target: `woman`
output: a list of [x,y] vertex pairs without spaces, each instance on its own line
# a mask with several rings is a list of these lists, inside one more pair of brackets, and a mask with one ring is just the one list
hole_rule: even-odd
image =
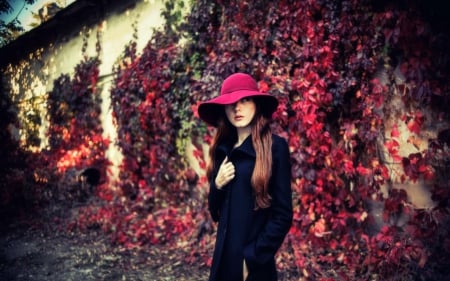
[[209,210],[213,220],[218,223],[218,230],[209,281],[277,280],[275,255],[289,230],[292,222],[292,201],[290,159],[288,145],[284,139],[271,133],[269,121],[278,104],[277,99],[269,94],[259,92],[256,81],[250,76],[243,73],[236,73],[225,79],[221,88],[220,96],[200,104],[198,111],[200,118],[217,129],[209,152],[210,158],[207,174],[210,184],[208,202]]

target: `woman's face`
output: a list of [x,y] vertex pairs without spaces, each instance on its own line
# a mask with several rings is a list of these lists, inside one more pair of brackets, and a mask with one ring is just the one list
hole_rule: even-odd
[[233,104],[225,105],[225,112],[228,119],[233,126],[237,128],[246,128],[250,126],[252,122],[256,112],[256,104],[252,98],[244,98]]

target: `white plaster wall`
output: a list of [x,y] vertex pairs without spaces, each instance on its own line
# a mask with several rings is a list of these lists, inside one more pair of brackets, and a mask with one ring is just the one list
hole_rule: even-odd
[[[163,0],[141,0],[134,7],[122,13],[109,14],[103,22],[99,22],[94,26],[87,26],[80,30],[77,36],[71,38],[61,35],[61,42],[55,42],[46,47],[24,56],[23,61],[16,65],[8,65],[6,73],[11,86],[13,102],[17,104],[23,99],[40,98],[39,109],[43,124],[40,128],[41,148],[48,145],[46,134],[48,127],[48,120],[46,110],[46,96],[53,88],[54,80],[58,78],[63,74],[68,74],[72,79],[76,65],[83,61],[83,56],[91,57],[97,56],[96,45],[98,39],[101,47],[100,56],[101,63],[100,68],[100,77],[107,77],[100,80],[98,87],[102,89],[102,111],[101,118],[105,136],[111,139],[111,144],[106,154],[115,167],[121,163],[122,155],[114,143],[117,135],[116,129],[113,125],[112,112],[110,106],[110,91],[113,77],[111,75],[113,66],[123,52],[126,45],[133,40],[137,42],[137,49],[139,54],[152,36],[153,29],[161,27],[164,22],[161,12],[164,5]],[[18,132],[17,138],[25,139],[27,133],[11,126],[11,131]],[[26,113],[23,109],[18,112],[20,119],[24,120]],[[87,47],[84,53],[82,52],[83,44],[87,37]],[[117,169],[113,169],[113,173],[117,173]],[[99,40],[96,36],[100,32]],[[30,148],[34,151],[39,148]],[[132,37],[137,34],[137,38]]]
[[[79,36],[72,38],[65,42],[61,42],[49,47],[44,53],[43,57],[49,77],[49,83],[56,78],[62,73],[66,73],[73,74],[75,66],[83,59],[82,49],[83,43],[83,31],[88,35],[88,45],[85,55],[90,56],[96,56],[96,34],[99,29],[101,32],[100,38],[101,50],[101,57],[100,76],[110,74],[114,63],[123,51],[125,45],[135,38],[132,37],[136,27],[137,41],[137,50],[141,51],[151,37],[153,28],[158,28],[162,26],[163,20],[160,15],[163,7],[163,0],[147,1],[141,1],[131,10],[127,10],[125,13],[112,15],[102,22],[98,22],[97,26],[89,27],[80,31]],[[47,90],[51,90],[53,85],[49,84]]]

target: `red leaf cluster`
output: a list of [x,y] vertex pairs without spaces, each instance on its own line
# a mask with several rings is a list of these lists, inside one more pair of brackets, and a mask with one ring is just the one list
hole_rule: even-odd
[[[256,78],[262,91],[275,95],[281,103],[273,116],[273,131],[287,139],[291,153],[294,200],[294,222],[277,259],[277,266],[303,280],[388,280],[392,277],[431,280],[448,273],[446,263],[450,255],[448,203],[448,148],[443,140],[430,140],[430,148],[404,157],[399,154],[402,142],[398,127],[394,126],[387,137],[384,129],[394,89],[402,89],[401,100],[406,112],[398,115],[412,134],[422,135],[429,118],[448,121],[448,71],[445,67],[447,49],[432,43],[449,44],[433,33],[416,1],[405,7],[396,2],[380,4],[373,1],[279,1],[269,3],[265,1],[194,1],[184,24],[175,23],[170,11],[163,12],[167,21],[163,32],[156,31],[140,55],[134,41],[128,45],[114,71],[115,75],[111,92],[112,108],[118,132],[117,143],[124,156],[118,180],[98,187],[96,195],[102,199],[102,204],[82,207],[70,228],[85,231],[95,227],[110,235],[112,242],[127,248],[143,247],[156,243],[165,243],[173,247],[192,247],[186,262],[210,265],[215,229],[208,215],[206,205],[207,180],[189,168],[178,143],[190,138],[195,146],[193,157],[204,170],[206,161],[201,142],[210,143],[213,129],[205,127],[196,114],[197,103],[216,95],[223,78],[237,71],[250,73]],[[50,152],[38,159],[49,164],[39,175],[52,174],[104,161],[104,151],[109,142],[101,138],[97,89],[99,60],[91,59],[80,64],[73,79],[63,75],[56,81],[49,97],[50,127]],[[399,176],[405,183],[423,180],[430,182],[435,208],[423,210],[413,207],[405,191],[390,188],[392,178],[389,166],[402,164],[404,174]],[[181,33],[189,39],[181,46],[177,44]],[[10,182],[19,183],[19,173],[9,178]],[[394,163],[389,163],[381,151],[387,151]],[[425,115],[425,105],[429,105],[431,115]],[[439,58],[440,63],[432,65],[433,58]]]

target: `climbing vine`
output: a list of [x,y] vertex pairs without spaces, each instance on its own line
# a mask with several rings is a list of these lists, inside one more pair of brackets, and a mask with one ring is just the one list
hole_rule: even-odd
[[[130,249],[156,244],[187,248],[185,262],[210,265],[216,230],[206,209],[208,184],[204,174],[194,172],[186,156],[186,147],[189,142],[194,148],[191,156],[203,170],[207,161],[203,144],[209,144],[214,130],[199,120],[196,110],[198,103],[217,95],[223,78],[237,71],[250,73],[257,80],[261,90],[275,95],[281,103],[273,116],[273,131],[287,139],[291,153],[294,212],[293,225],[277,258],[277,265],[286,278],[310,280],[441,280],[449,274],[446,263],[450,255],[448,171],[449,143],[448,33],[439,27],[446,24],[444,18],[433,13],[433,5],[414,0],[403,6],[401,1],[373,1],[365,0],[343,1],[209,1],[192,1],[187,18],[181,18],[179,1],[168,1],[162,14],[166,21],[162,30],[156,30],[142,51],[138,51],[135,37],[126,47],[114,68],[114,79],[110,93],[113,113],[118,132],[117,144],[124,155],[118,181],[102,187],[97,195],[103,200],[101,205],[89,205],[80,210],[70,229],[86,230],[98,227],[111,237],[112,242]],[[42,156],[56,172],[66,172],[70,168],[105,163],[104,152],[109,142],[103,139],[99,121],[98,76],[99,59],[87,58],[76,67],[74,78],[64,75],[57,79],[49,96],[50,136],[51,153]],[[414,185],[424,188],[429,200],[421,206],[411,196]]]
[[[217,94],[221,79],[236,71],[249,72],[257,78],[261,88],[278,96],[282,103],[275,114],[274,130],[287,138],[292,152],[294,200],[295,205],[294,224],[288,237],[288,249],[293,255],[283,255],[279,266],[285,268],[296,267],[304,278],[315,280],[320,277],[366,280],[372,278],[404,278],[418,274],[413,268],[419,268],[425,278],[446,270],[436,250],[436,242],[448,235],[448,227],[442,227],[434,235],[435,241],[423,238],[431,233],[418,225],[428,224],[432,229],[447,222],[448,195],[435,207],[423,210],[411,203],[405,191],[393,188],[393,181],[397,180],[396,173],[400,173],[400,182],[431,181],[432,194],[441,194],[448,189],[448,177],[436,177],[436,171],[446,167],[445,161],[436,161],[449,153],[445,142],[435,137],[428,148],[404,155],[400,155],[398,126],[405,126],[411,142],[423,135],[426,119],[440,120],[440,131],[447,129],[448,116],[444,109],[448,104],[448,87],[441,81],[449,74],[441,67],[448,64],[448,60],[444,62],[442,49],[433,51],[428,44],[442,35],[433,33],[414,5],[409,8],[393,3],[384,7],[369,1],[342,1],[300,2],[282,1],[269,5],[264,1],[244,2],[239,1],[207,3],[199,1],[190,17],[197,25],[191,24],[192,30],[204,30],[208,36],[195,34],[196,46],[203,47],[205,61],[204,80],[199,79],[198,91],[192,91],[196,100],[207,99]],[[442,106],[429,108],[435,115],[425,117],[424,105],[430,104],[430,100],[442,100]],[[394,128],[385,128],[394,112],[401,112],[400,121]],[[429,60],[433,57],[439,57],[438,72],[434,75]],[[376,221],[374,207],[382,205],[382,221]],[[398,225],[398,217],[404,214],[410,219],[402,225]],[[395,105],[391,102],[399,94],[398,88],[406,91]],[[414,44],[418,37],[423,38],[421,47]]]

